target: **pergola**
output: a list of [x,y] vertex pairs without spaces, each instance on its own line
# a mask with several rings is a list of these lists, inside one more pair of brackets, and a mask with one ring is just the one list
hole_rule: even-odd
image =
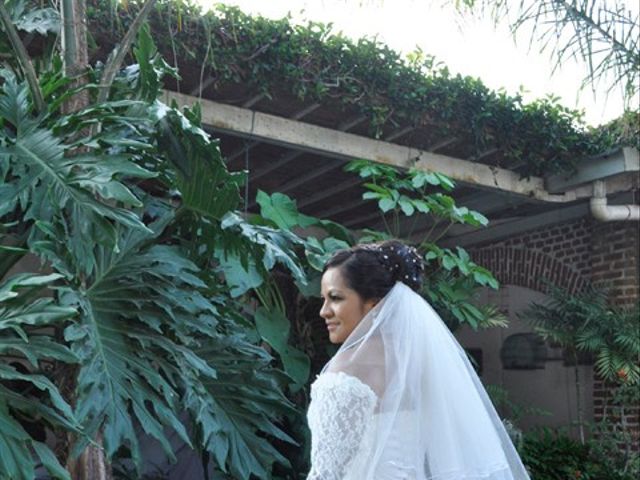
[[[499,142],[483,141],[479,147],[472,131],[458,124],[444,124],[426,114],[413,122],[406,120],[407,104],[403,104],[404,115],[390,115],[382,126],[374,129],[366,100],[356,97],[341,102],[340,79],[328,87],[334,92],[315,101],[310,94],[304,100],[293,92],[295,80],[279,66],[267,71],[280,81],[265,88],[251,81],[254,62],[280,62],[270,56],[272,47],[283,42],[301,43],[301,37],[286,28],[266,37],[262,46],[249,54],[242,47],[247,35],[256,35],[253,29],[269,28],[262,24],[229,34],[234,23],[217,25],[216,30],[203,29],[198,18],[185,21],[180,42],[186,42],[181,56],[166,42],[166,25],[160,15],[150,19],[161,54],[179,68],[180,80],[165,77],[165,101],[175,100],[180,106],[201,102],[202,122],[212,135],[220,139],[220,148],[230,170],[246,170],[250,173],[243,192],[246,211],[257,211],[256,191],[281,192],[295,199],[301,213],[336,221],[355,231],[364,228],[383,229],[382,217],[375,202],[362,200],[362,179],[342,169],[351,159],[367,159],[402,168],[414,167],[442,173],[455,180],[457,188],[452,193],[457,205],[481,212],[491,221],[487,228],[480,229],[457,224],[447,230],[440,242],[443,246],[469,246],[492,241],[553,223],[566,222],[593,213],[603,219],[639,218],[638,200],[633,197],[639,186],[639,154],[636,148],[618,148],[591,158],[574,158],[579,170],[571,175],[526,176],[532,169],[524,160],[512,161]],[[95,60],[106,58],[118,36],[97,18],[90,18],[90,29],[94,34],[98,48],[92,54]],[[296,50],[295,68],[331,68],[331,64],[313,64],[313,55],[322,56],[332,48],[307,38],[310,43],[303,49]],[[400,225],[402,237],[411,230],[416,240],[432,228],[433,219],[424,216],[415,224],[412,219]],[[208,37],[216,41],[219,48],[230,50],[232,57],[216,56],[216,62],[211,63],[201,45]],[[416,75],[394,77],[389,86],[404,91],[415,90]],[[225,77],[219,67],[224,61],[232,62],[237,76]],[[396,68],[392,60],[382,60],[382,70]],[[527,135],[528,124],[524,121],[516,135]],[[385,96],[386,90],[376,90],[374,95]],[[378,54],[386,58],[390,52],[378,50]],[[361,86],[367,78],[357,78]],[[593,203],[594,192],[600,199]],[[617,203],[626,206],[612,209]]]
[[[637,149],[629,147],[621,148],[590,159],[580,159],[578,171],[570,176],[554,175],[522,178],[520,165],[500,165],[501,150],[493,147],[479,154],[470,155],[471,147],[454,135],[447,137],[436,137],[428,126],[397,125],[386,129],[380,139],[370,138],[363,115],[330,104],[306,103],[283,91],[271,97],[246,91],[239,85],[222,91],[209,89],[206,78],[203,83],[181,84],[182,93],[169,90],[165,91],[166,101],[175,100],[180,106],[201,102],[203,125],[220,140],[220,147],[230,170],[249,170],[245,194],[249,200],[246,209],[254,212],[257,206],[252,200],[258,190],[284,193],[294,198],[302,213],[336,221],[352,229],[382,228],[382,220],[375,202],[362,201],[362,179],[342,169],[350,159],[366,159],[402,168],[412,167],[444,173],[455,181],[458,187],[452,192],[457,204],[480,212],[490,219],[490,226],[481,230],[461,225],[449,229],[441,242],[445,246],[469,246],[491,241],[554,223],[565,222],[588,215],[591,209],[590,200],[594,195],[594,182],[599,182],[600,196],[605,191],[609,205],[634,203],[633,190],[638,188],[639,155]],[[412,232],[416,238],[432,227],[430,219],[423,219]],[[638,215],[628,205],[618,215]],[[400,227],[407,232],[408,222]]]

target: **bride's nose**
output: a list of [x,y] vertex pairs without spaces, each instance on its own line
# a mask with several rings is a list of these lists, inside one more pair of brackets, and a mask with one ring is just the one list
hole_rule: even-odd
[[324,302],[320,310],[319,314],[322,318],[327,319],[334,315],[332,311],[328,306],[326,302]]

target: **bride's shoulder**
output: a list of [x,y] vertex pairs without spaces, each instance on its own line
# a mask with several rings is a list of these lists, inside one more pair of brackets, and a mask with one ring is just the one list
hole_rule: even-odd
[[350,392],[352,394],[358,394],[369,397],[370,396],[377,397],[371,387],[358,378],[343,371],[327,371],[317,376],[311,387],[312,396],[322,391],[333,390],[341,390]]

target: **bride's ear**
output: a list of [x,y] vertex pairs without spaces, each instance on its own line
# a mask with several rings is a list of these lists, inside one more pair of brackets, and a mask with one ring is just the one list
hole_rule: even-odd
[[366,313],[367,313],[381,300],[379,299],[371,299],[364,302],[365,312]]

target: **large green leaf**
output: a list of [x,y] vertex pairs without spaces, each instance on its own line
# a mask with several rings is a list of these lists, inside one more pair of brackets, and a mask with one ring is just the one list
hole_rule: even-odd
[[[81,310],[80,322],[67,328],[65,336],[81,360],[77,391],[77,416],[87,427],[87,432],[92,438],[102,428],[106,453],[111,458],[120,447],[126,446],[137,464],[141,463],[135,427],[137,421],[146,433],[157,439],[171,458],[173,453],[164,432],[164,426],[176,431],[186,443],[191,444],[184,427],[178,418],[179,402],[176,379],[182,369],[193,369],[206,376],[215,376],[215,371],[194,354],[190,347],[197,344],[194,335],[213,329],[215,309],[197,290],[205,285],[193,274],[198,270],[173,247],[157,245],[146,248],[151,236],[139,231],[127,230],[121,235],[121,251],[102,250],[95,274],[86,289],[70,290],[64,299]],[[81,440],[75,451],[82,449],[87,442]]]
[[57,11],[51,8],[43,8],[41,9],[33,10],[28,12],[19,18],[15,23],[16,28],[31,33],[35,32],[44,35],[51,33],[58,33],[60,29],[60,16]]
[[[124,230],[119,241],[120,251],[102,249],[93,277],[88,279],[86,289],[70,289],[63,299],[81,310],[79,323],[66,328],[65,336],[81,361],[77,390],[76,415],[86,426],[88,437],[93,438],[101,429],[107,456],[112,457],[124,446],[138,467],[142,465],[136,431],[136,424],[162,445],[168,457],[174,458],[166,433],[171,428],[190,446],[192,441],[179,417],[186,407],[202,430],[204,436],[217,435],[202,445],[213,452],[220,466],[251,474],[263,474],[275,459],[287,463],[257,432],[283,436],[272,420],[281,411],[269,402],[267,408],[249,400],[241,409],[242,397],[248,396],[258,378],[256,360],[264,362],[264,356],[256,357],[259,349],[243,339],[228,334],[228,327],[221,328],[221,297],[214,301],[203,294],[205,285],[199,277],[199,269],[175,246],[155,244],[155,238],[162,233],[171,217],[153,223],[154,235],[131,229]],[[272,380],[270,398],[284,400],[276,384]],[[85,447],[87,441],[82,439],[75,447],[76,453]],[[221,444],[217,437],[221,435],[228,446],[223,452]],[[233,372],[220,379],[224,368]]]
[[232,252],[226,252],[218,248],[216,252],[216,257],[220,263],[220,267],[224,275],[225,280],[230,289],[230,296],[237,297],[256,287],[260,286],[264,280],[262,274],[256,267],[254,259],[250,259],[245,267],[239,256]]
[[271,221],[278,227],[285,230],[290,230],[295,227],[300,227],[304,228],[318,223],[318,219],[299,213],[295,201],[286,195],[278,192],[269,195],[260,190],[257,195],[256,200],[261,208],[261,215]]
[[309,377],[310,367],[310,362],[308,356],[294,347],[288,344],[290,327],[289,321],[284,314],[274,309],[268,310],[263,307],[259,307],[254,316],[257,329],[263,340],[269,344],[278,354],[284,367],[285,371],[293,380],[293,391],[296,391],[306,383]]
[[298,245],[302,244],[302,240],[292,233],[284,230],[278,230],[268,227],[257,225],[253,225],[247,222],[236,213],[228,212],[221,221],[221,227],[226,230],[232,231],[240,235],[250,242],[255,244],[262,249],[262,258],[260,259],[265,269],[269,271],[274,267],[276,263],[280,263],[287,268],[298,282],[306,284],[306,275],[295,252],[294,248]]
[[[60,15],[54,8],[33,8],[27,11],[27,7],[33,7],[33,2],[27,2],[23,0],[4,0],[5,5],[13,23],[17,29],[30,33],[37,33],[44,35],[51,33],[58,33],[60,26]],[[0,32],[5,30],[0,22]]]
[[[218,377],[208,379],[203,383],[210,397],[187,396],[187,404],[199,427],[205,446],[222,469],[238,479],[269,478],[272,463],[277,462],[285,466],[290,464],[272,445],[273,439],[291,443],[296,443],[275,424],[282,415],[295,413],[293,406],[282,393],[282,387],[288,380],[270,366],[272,359],[262,348],[248,343],[244,335],[233,324],[227,326],[227,335],[218,337],[197,352],[217,369]],[[235,315],[228,310],[224,318],[229,319]],[[227,308],[238,309],[230,304]]]
[[305,242],[305,251],[308,262],[313,268],[319,272],[322,272],[326,263],[332,255],[337,250],[350,248],[350,246],[347,242],[331,237],[326,238],[320,241],[314,237],[308,237]]
[[0,216],[12,212],[18,207],[23,211],[22,221],[37,221],[59,227],[69,239],[70,251],[87,273],[91,273],[95,263],[92,252],[92,242],[86,242],[87,237],[105,245],[116,246],[116,225],[121,224],[140,229],[146,228],[136,213],[127,207],[140,206],[140,202],[124,182],[124,178],[151,178],[154,174],[136,164],[132,154],[87,153],[80,155],[70,155],[76,147],[42,124],[42,119],[32,119],[25,84],[18,83],[13,75],[7,74],[5,69],[4,76],[5,83],[0,94],[0,115],[15,128],[4,128],[0,134],[0,170],[9,181],[4,183],[0,189]]
[[136,44],[133,50],[136,59],[138,63],[138,70],[135,76],[135,81],[138,92],[137,96],[152,103],[159,96],[162,86],[162,78],[166,73],[177,78],[177,70],[166,63],[162,57],[158,54],[157,49],[150,34],[148,26],[144,25],[140,30]]
[[[62,397],[54,384],[46,377],[38,372],[41,360],[69,362],[75,362],[76,358],[67,347],[56,342],[51,336],[42,333],[42,329],[69,319],[77,313],[74,308],[58,306],[52,298],[41,297],[41,289],[60,279],[60,275],[19,274],[11,277],[0,283],[0,477],[19,480],[34,478],[37,463],[42,463],[53,478],[69,479],[69,476],[46,445],[34,439],[22,426],[19,419],[27,418],[54,427],[59,427],[71,431],[79,432],[79,426],[74,418],[70,407]],[[36,397],[26,391],[41,392]],[[29,364],[29,371],[24,367]]]
[[175,108],[170,108],[160,102],[156,102],[151,110],[157,121],[157,141],[160,152],[171,162],[178,172],[176,179],[177,186],[181,194],[185,207],[198,213],[217,219],[236,207],[240,199],[238,189],[245,179],[244,173],[229,173],[224,164],[217,142],[212,141],[206,132],[193,123]]

